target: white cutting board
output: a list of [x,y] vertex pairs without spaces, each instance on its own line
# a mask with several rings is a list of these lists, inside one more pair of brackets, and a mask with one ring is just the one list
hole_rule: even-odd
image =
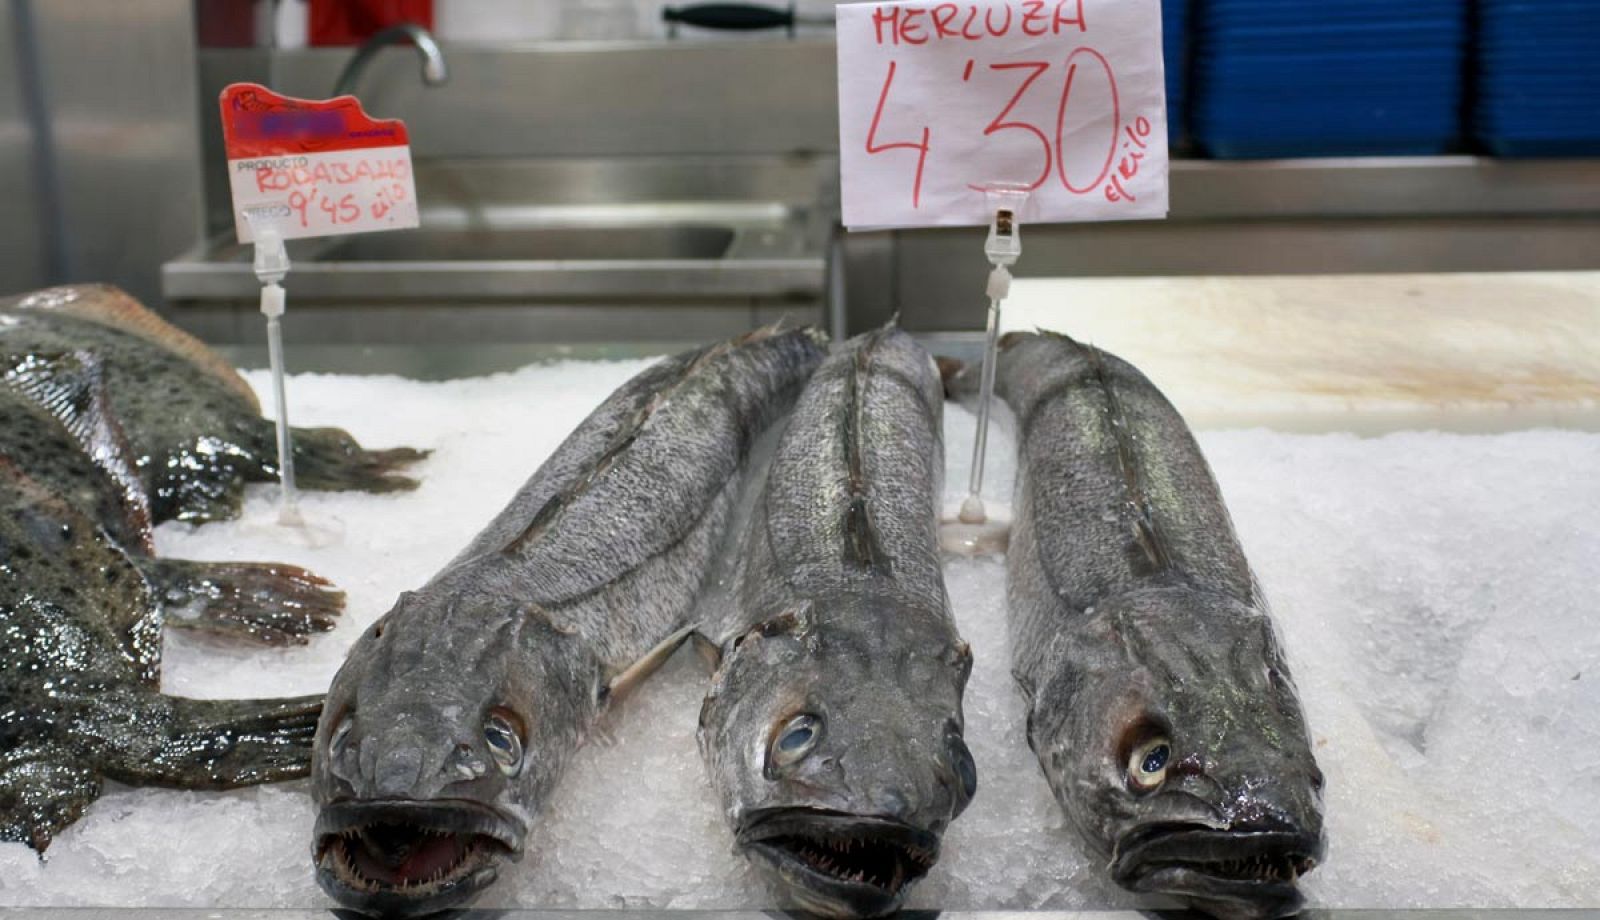
[[1278,430],[1379,432],[1406,429],[1494,431],[1533,427],[1600,429],[1600,272],[1080,279],[1018,279],[1004,308],[1002,329],[1051,328],[1102,347],[1140,366],[1197,428],[1268,426]]

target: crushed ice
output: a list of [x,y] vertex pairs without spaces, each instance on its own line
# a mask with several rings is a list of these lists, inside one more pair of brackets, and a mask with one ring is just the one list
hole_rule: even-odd
[[[1346,907],[1580,907],[1600,899],[1600,632],[1592,624],[1599,602],[1600,435],[1554,430],[1486,436],[1405,433],[1372,439],[1230,430],[1200,434],[1285,638],[1328,782],[1329,861],[1304,881],[1312,905]],[[304,494],[305,512],[343,522],[343,541],[315,551],[272,529],[271,488],[252,491],[244,521],[158,531],[158,550],[174,557],[298,562],[340,583],[351,607],[339,630],[296,650],[246,651],[178,635],[166,639],[164,689],[208,698],[320,692],[362,628],[451,558],[594,404],[647,362],[556,363],[490,377],[434,384],[389,378],[306,375],[291,379],[298,424],[342,424],[371,447],[406,444],[435,450],[419,470],[425,485],[413,495]],[[773,903],[755,873],[734,857],[693,740],[705,673],[697,658],[683,653],[608,722],[607,741],[583,750],[530,841],[527,855],[481,903],[486,906],[667,909],[761,907]],[[304,782],[218,794],[109,786],[83,819],[57,838],[43,864],[22,844],[0,844],[0,905],[322,907],[308,857],[313,808]],[[953,909],[1101,908],[1136,903],[1104,880],[1065,825],[1024,742],[1021,706],[1008,678],[1002,564],[993,558],[951,560],[946,574],[961,629],[977,654],[965,706],[981,784],[976,802],[948,833],[942,861],[915,892],[911,906]],[[955,406],[947,411],[948,498],[960,500],[975,420]],[[1014,465],[1009,438],[995,436],[986,493],[1007,502]]]

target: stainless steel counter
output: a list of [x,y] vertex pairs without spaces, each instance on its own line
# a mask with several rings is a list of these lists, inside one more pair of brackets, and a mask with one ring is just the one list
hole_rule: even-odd
[[[302,341],[432,342],[599,341],[655,336],[679,340],[718,337],[787,315],[812,323],[821,319],[827,272],[826,248],[833,228],[832,158],[795,156],[574,159],[449,159],[417,162],[421,229],[291,242],[289,338]],[[174,320],[214,342],[252,341],[258,335],[252,318],[259,286],[251,268],[251,249],[238,244],[227,230],[163,267],[164,289]]]
[[[347,911],[331,909],[230,909],[103,908],[0,908],[0,920],[135,920],[325,920],[331,917],[347,920],[359,916]],[[447,912],[438,916],[457,920],[595,920],[596,916],[624,920],[774,920],[785,917],[804,918],[803,914],[775,911],[710,911],[636,910],[596,911],[568,910],[471,909]],[[1600,909],[1482,909],[1462,908],[1427,910],[1306,910],[1298,916],[1303,920],[1600,920]],[[1124,920],[1150,920],[1153,916],[1205,920],[1205,915],[1187,911],[910,911],[893,915],[904,920]]]

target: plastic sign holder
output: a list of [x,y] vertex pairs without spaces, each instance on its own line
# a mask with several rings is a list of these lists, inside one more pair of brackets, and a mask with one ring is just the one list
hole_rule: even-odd
[[987,328],[969,492],[955,520],[942,523],[941,540],[947,549],[967,554],[1004,551],[1010,524],[984,507],[982,492],[1001,308],[1011,286],[1010,268],[1020,256],[1024,211],[1030,223],[1164,218],[1168,207],[1168,151],[1160,0],[972,0],[933,4],[912,0],[839,4],[837,28],[842,223],[850,230],[989,225],[984,254],[990,263]]
[[221,93],[220,104],[237,233],[240,243],[254,243],[253,271],[261,284],[260,309],[265,317],[274,396],[280,485],[279,523],[313,534],[299,510],[294,474],[292,433],[289,424],[281,325],[288,299],[283,283],[292,268],[285,240],[416,227],[419,221],[407,134],[402,121],[370,119],[352,95],[319,102],[285,97],[257,84],[232,84]]
[[1009,514],[990,514],[982,498],[988,432],[993,399],[1002,303],[1009,293],[1012,277],[1009,269],[1020,259],[1022,249],[1021,230],[1030,197],[1024,183],[991,182],[985,185],[985,197],[991,221],[983,250],[991,266],[986,286],[986,294],[989,302],[984,353],[980,373],[980,386],[977,419],[968,491],[955,520],[943,522],[940,529],[941,543],[946,550],[965,555],[1004,553],[1008,542],[1010,522]]
[[305,523],[299,512],[294,475],[292,437],[288,416],[281,329],[281,318],[286,308],[286,294],[281,284],[292,266],[283,240],[276,227],[268,225],[255,232],[253,270],[262,285],[259,306],[260,312],[266,317],[270,367],[273,386],[277,451],[281,489],[280,522],[286,525],[299,525]]

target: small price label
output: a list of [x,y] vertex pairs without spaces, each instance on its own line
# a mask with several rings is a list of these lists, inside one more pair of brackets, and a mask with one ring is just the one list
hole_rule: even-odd
[[1159,0],[980,0],[962,3],[881,2],[838,5],[838,63],[843,221],[851,229],[986,224],[984,189],[993,182],[1029,189],[1031,220],[1042,222],[1159,218],[1167,215],[1168,163]]
[[319,102],[285,97],[257,84],[232,84],[222,92],[220,103],[238,240],[247,244],[256,240],[253,224],[270,223],[287,239],[408,228],[420,225],[407,134],[402,121],[371,119],[352,95]]

